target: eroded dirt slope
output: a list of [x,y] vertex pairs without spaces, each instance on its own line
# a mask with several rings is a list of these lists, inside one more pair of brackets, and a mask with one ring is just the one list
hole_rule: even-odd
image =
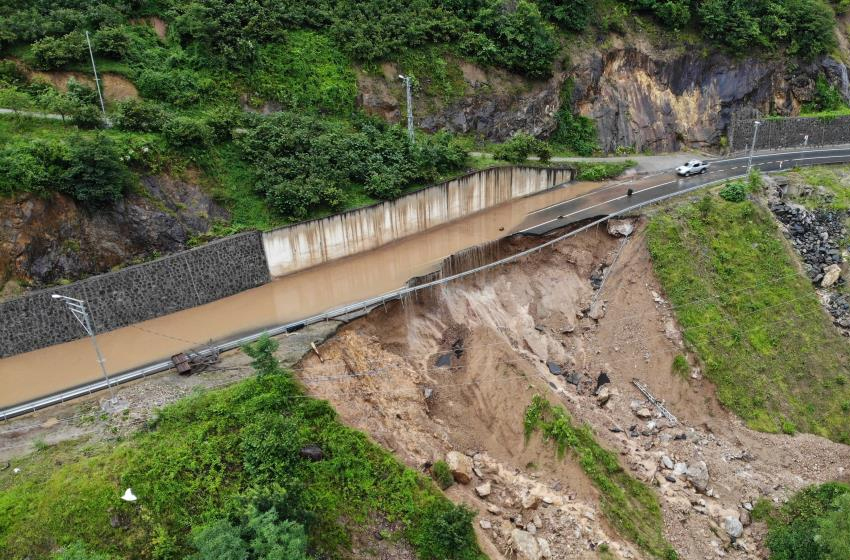
[[[641,550],[617,536],[602,516],[596,491],[571,456],[559,460],[551,446],[534,436],[526,443],[523,431],[523,412],[535,393],[545,393],[562,403],[577,420],[590,424],[603,446],[621,453],[621,463],[636,477],[654,486],[661,500],[667,537],[683,558],[758,558],[764,527],[749,522],[748,506],[762,496],[779,501],[809,483],[848,477],[843,466],[850,464],[850,448],[810,435],[785,436],[754,433],[716,403],[711,385],[695,370],[682,374],[672,372],[673,359],[684,352],[679,329],[654,277],[642,233],[641,223],[626,242],[594,229],[518,262],[439,289],[423,297],[380,309],[346,327],[318,349],[322,358],[309,354],[296,370],[312,394],[330,400],[345,422],[366,432],[412,467],[425,468],[455,450],[470,459],[470,483],[454,485],[447,494],[479,511],[475,529],[490,557],[596,558],[598,545],[605,542],[621,558],[642,558]],[[674,427],[649,406],[631,383],[633,377],[643,381],[680,420]],[[594,394],[600,372],[609,375],[608,401]],[[512,251],[537,241],[514,239]],[[743,524],[743,534],[733,542],[736,522]],[[708,469],[707,479],[698,472],[703,461]],[[610,267],[600,290],[600,272]]]

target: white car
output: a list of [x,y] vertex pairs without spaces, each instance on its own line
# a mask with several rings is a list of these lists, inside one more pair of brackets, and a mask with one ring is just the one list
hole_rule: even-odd
[[687,176],[704,173],[708,169],[709,164],[700,160],[692,160],[676,168],[676,173],[681,176]]

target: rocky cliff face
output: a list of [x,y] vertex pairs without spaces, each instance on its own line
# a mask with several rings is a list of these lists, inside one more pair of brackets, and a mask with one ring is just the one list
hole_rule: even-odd
[[36,286],[79,278],[107,271],[116,266],[185,248],[192,235],[207,231],[214,219],[227,219],[227,213],[196,185],[161,176],[142,178],[141,188],[110,207],[90,210],[80,206],[67,196],[56,194],[44,199],[30,194],[0,199],[0,288],[7,284],[24,283]]
[[[460,64],[466,89],[461,97],[450,102],[437,101],[419,96],[415,103],[416,125],[428,131],[444,129],[462,133],[471,133],[486,140],[501,141],[520,131],[544,137],[557,128],[556,115],[561,103],[561,89],[564,83],[571,84],[575,110],[596,121],[600,146],[606,153],[622,147],[659,152],[691,147],[700,148],[718,147],[733,117],[747,118],[757,114],[797,115],[803,103],[813,100],[816,76],[822,74],[850,100],[846,66],[830,58],[808,63],[788,63],[784,60],[751,58],[736,60],[719,53],[704,55],[696,49],[659,49],[638,38],[627,39],[613,38],[603,47],[577,49],[571,54],[572,66],[558,72],[547,82],[528,82],[521,77],[496,70],[486,70],[464,63]],[[366,111],[397,122],[404,118],[403,96],[394,69],[388,69],[383,78],[361,76],[359,103]]]
[[722,54],[703,55],[692,51],[674,54],[632,46],[618,46],[606,51],[591,52],[577,62],[571,73],[576,85],[573,95],[579,112],[592,118],[598,125],[600,146],[607,152],[622,146],[659,152],[676,150],[685,147],[707,148],[719,146],[729,124],[734,117],[748,118],[758,114],[797,115],[803,103],[813,100],[816,76],[823,73],[831,83],[840,88],[843,65],[829,58],[793,67],[782,60],[748,59],[734,60]]

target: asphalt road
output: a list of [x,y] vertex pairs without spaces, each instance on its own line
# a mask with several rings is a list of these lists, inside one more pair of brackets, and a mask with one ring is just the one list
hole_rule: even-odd
[[[705,184],[729,178],[746,175],[748,158],[738,156],[730,158],[706,160],[711,164],[705,173],[689,177],[680,177],[673,171],[660,172],[615,183],[555,205],[533,212],[515,232],[536,235],[544,234],[554,229],[590,218],[607,215],[668,195],[689,190]],[[850,147],[758,153],[753,156],[753,168],[763,171],[777,171],[800,166],[850,162]],[[633,190],[632,197],[626,196],[629,188]]]

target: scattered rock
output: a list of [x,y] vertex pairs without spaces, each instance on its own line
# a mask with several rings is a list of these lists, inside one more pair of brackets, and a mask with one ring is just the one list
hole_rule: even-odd
[[472,480],[473,470],[473,463],[471,459],[465,455],[456,451],[451,451],[446,456],[446,462],[448,465],[456,482],[463,484],[467,484]]
[[552,361],[548,361],[546,365],[547,365],[549,372],[554,375],[562,375],[563,371],[560,365]]
[[491,494],[491,485],[489,481],[474,488],[479,497],[484,498]]
[[661,459],[661,463],[664,468],[668,470],[673,470],[674,466],[674,464],[672,460],[669,456],[665,455],[662,455]]
[[495,515],[499,515],[503,512],[502,511],[500,507],[494,504],[489,504],[487,507],[487,511],[492,514]]
[[488,530],[492,528],[492,525],[490,521],[485,519],[479,519],[479,524],[482,529]]
[[739,519],[743,527],[747,527],[751,525],[752,521],[750,512],[744,508],[739,509]]
[[539,504],[539,500],[538,496],[530,493],[526,493],[522,498],[521,503],[523,509],[536,509]]
[[536,523],[530,522],[528,524],[527,522],[525,529],[529,534],[534,535],[536,534],[537,528],[535,524]]
[[590,309],[588,313],[588,317],[593,320],[597,321],[604,317],[605,313],[605,306],[603,302],[598,300],[592,304]]
[[428,400],[433,396],[434,390],[431,388],[427,387],[423,389],[424,399]]

